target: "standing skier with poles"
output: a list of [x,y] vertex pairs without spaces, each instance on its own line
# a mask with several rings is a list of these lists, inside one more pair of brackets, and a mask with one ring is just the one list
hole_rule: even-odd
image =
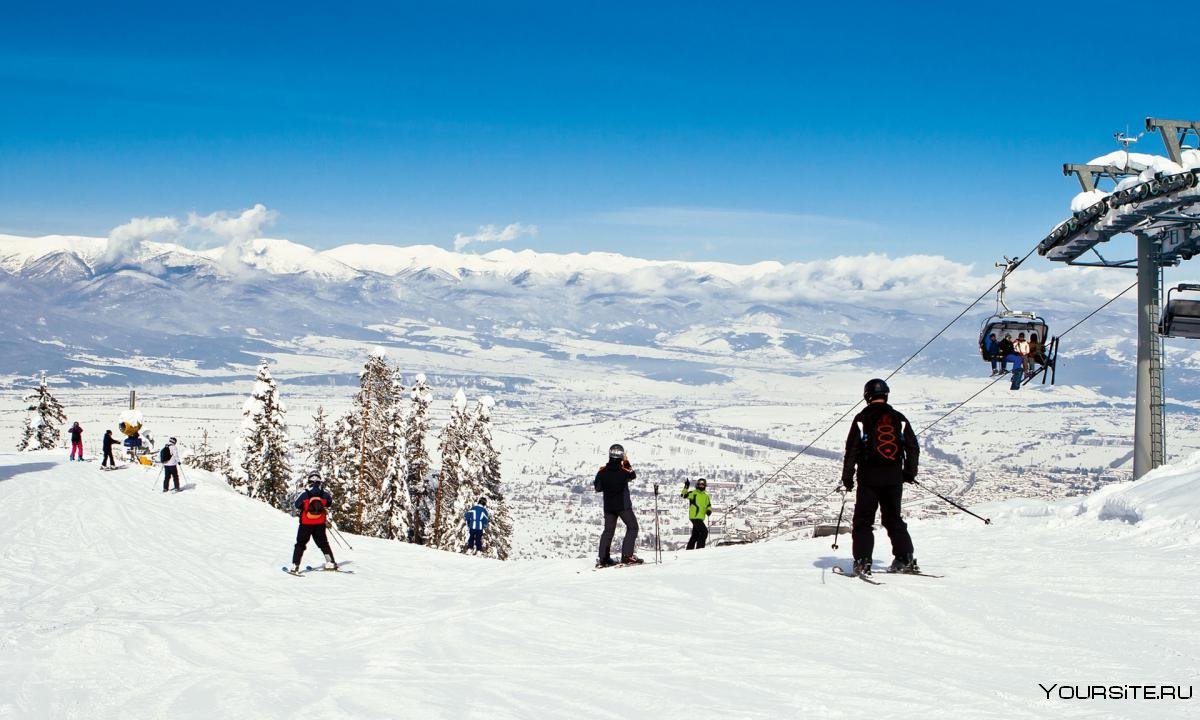
[[105,432],[102,442],[103,457],[102,462],[102,468],[114,468],[115,470],[116,465],[112,449],[114,445],[117,445],[121,442],[113,438],[111,428]]
[[180,480],[178,466],[178,451],[176,447],[177,441],[175,437],[171,437],[160,452],[160,460],[164,467],[163,492],[168,492],[169,482],[173,479],[175,492],[180,492]]
[[337,564],[330,548],[326,533],[327,509],[332,504],[332,494],[323,488],[323,482],[318,472],[313,472],[308,475],[309,488],[296,499],[294,507],[300,511],[297,537],[293,552],[291,574],[299,574],[299,565],[309,539],[313,539],[324,555],[325,560],[324,569],[329,570],[337,570]]
[[712,511],[710,498],[706,491],[707,483],[706,479],[700,477],[697,481],[695,490],[690,489],[690,480],[685,480],[685,486],[679,495],[689,501],[688,511],[689,519],[692,525],[692,530],[686,548],[688,550],[704,548],[708,534],[708,529],[705,521]]
[[888,404],[889,388],[883,379],[871,379],[865,386],[863,394],[868,406],[855,417],[847,437],[841,482],[848,491],[855,488],[854,476],[857,468],[858,486],[852,521],[852,543],[855,574],[870,575],[874,542],[873,525],[877,510],[891,542],[894,559],[890,572],[920,572],[913,553],[913,544],[901,515],[901,504],[904,482],[915,483],[918,469],[919,444],[908,420]]
[[618,519],[625,525],[625,535],[622,545],[622,564],[640,564],[645,562],[634,554],[638,532],[638,523],[633,511],[629,488],[629,482],[637,478],[621,444],[614,444],[610,447],[608,463],[597,472],[594,482],[594,491],[603,493],[604,528],[599,544],[598,568],[618,564],[611,558],[611,546]]
[[489,513],[486,508],[487,497],[480,497],[477,503],[465,513],[465,517],[469,534],[468,543],[464,551],[474,550],[476,555],[483,553],[482,536],[490,521]]

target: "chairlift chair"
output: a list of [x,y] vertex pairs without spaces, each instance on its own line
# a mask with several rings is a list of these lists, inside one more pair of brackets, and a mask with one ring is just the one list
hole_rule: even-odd
[[1006,334],[1011,335],[1014,341],[1023,332],[1027,339],[1036,333],[1041,344],[1043,361],[1035,372],[1027,374],[1022,384],[1026,384],[1040,374],[1044,385],[1047,378],[1054,384],[1058,344],[1058,337],[1050,338],[1048,325],[1044,319],[1035,313],[1027,311],[1015,311],[1009,308],[1005,301],[1006,284],[1007,276],[1017,268],[1018,262],[1006,256],[1005,263],[997,263],[997,267],[1004,269],[997,293],[995,313],[984,321],[980,330],[977,344],[982,359],[990,364],[992,358],[987,351],[985,343],[989,336],[994,333],[1000,342]]
[[1168,291],[1167,301],[1164,307],[1159,324],[1158,332],[1165,337],[1179,338],[1200,339],[1200,300],[1184,299],[1178,298],[1172,299],[1171,294],[1178,291],[1183,292],[1200,292],[1200,284],[1181,284]]

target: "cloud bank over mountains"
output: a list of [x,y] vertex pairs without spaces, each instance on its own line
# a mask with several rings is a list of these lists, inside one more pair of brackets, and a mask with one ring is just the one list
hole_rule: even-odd
[[[261,204],[245,210],[175,218],[139,218],[114,229],[109,237],[49,236],[34,239],[0,234],[0,277],[4,282],[0,357],[11,378],[50,369],[81,382],[129,382],[139,377],[166,382],[179,371],[236,376],[259,356],[294,352],[297,345],[347,348],[346,343],[408,348],[435,370],[440,358],[465,370],[486,366],[500,347],[521,349],[526,367],[567,362],[620,363],[628,371],[684,382],[716,382],[749,366],[793,374],[812,364],[860,369],[892,368],[997,280],[997,271],[924,255],[897,257],[875,254],[790,263],[769,261],[750,264],[649,260],[606,253],[560,254],[501,248],[482,254],[456,252],[433,246],[345,245],[321,251],[282,239],[260,237],[277,215]],[[1059,331],[1126,286],[1124,274],[1049,265],[1033,258],[1009,280],[1009,305],[1043,313]],[[1103,336],[1079,337],[1069,351],[1081,354],[1075,381],[1098,384],[1110,378],[1121,393],[1130,371],[1108,372],[1132,355],[1132,300],[1122,300],[1105,313]],[[947,345],[919,361],[926,373],[962,375],[980,371],[974,341],[979,323],[995,308],[989,296],[946,335]],[[513,241],[536,230],[515,223],[504,228],[486,226],[464,243]],[[160,358],[156,370],[115,368],[130,358]]]

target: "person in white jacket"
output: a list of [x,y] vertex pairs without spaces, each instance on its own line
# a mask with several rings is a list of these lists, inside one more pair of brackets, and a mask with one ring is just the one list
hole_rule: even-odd
[[169,483],[173,478],[174,484],[174,491],[180,492],[180,484],[178,467],[179,453],[177,446],[177,441],[175,437],[171,437],[160,453],[160,460],[164,467],[163,493],[167,492]]

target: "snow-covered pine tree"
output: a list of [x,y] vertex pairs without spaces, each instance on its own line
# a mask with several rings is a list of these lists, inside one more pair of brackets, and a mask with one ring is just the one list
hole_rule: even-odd
[[491,411],[495,404],[491,397],[483,396],[478,402],[474,412],[469,440],[478,470],[478,484],[481,489],[481,496],[487,498],[490,522],[484,538],[484,554],[505,561],[510,556],[512,541],[512,525],[501,487],[501,466],[499,453],[494,446],[491,429]]
[[26,417],[21,439],[17,446],[18,451],[35,450],[49,450],[58,447],[61,436],[60,426],[66,418],[62,405],[50,391],[45,373],[43,373],[39,387],[22,399],[29,404],[27,408],[29,413]]
[[336,446],[334,430],[330,425],[330,420],[323,407],[319,406],[312,418],[313,422],[307,441],[298,445],[298,450],[304,460],[304,471],[301,475],[306,475],[312,472],[316,472],[320,474],[323,480],[330,481],[336,474]]
[[423,374],[417,374],[410,395],[410,408],[405,417],[404,434],[404,447],[405,467],[407,474],[406,483],[411,496],[410,506],[412,514],[409,523],[412,533],[412,542],[424,543],[432,521],[432,494],[430,470],[431,463],[425,441],[429,432],[429,413],[432,402],[432,393]]
[[250,497],[260,499],[281,510],[288,510],[286,500],[291,487],[290,449],[285,415],[286,409],[279,400],[278,387],[270,373],[267,361],[263,359],[260,363],[252,394],[243,407],[244,449],[242,467],[247,482],[246,491]]
[[387,366],[383,349],[376,349],[368,359],[361,374],[359,391],[354,396],[351,409],[339,424],[338,452],[339,480],[338,484],[344,500],[334,500],[341,511],[336,518],[340,527],[354,533],[368,533],[378,525],[379,495],[390,458],[390,430],[391,410],[397,399],[397,389],[393,371]]
[[433,521],[429,544],[439,549],[454,551],[460,551],[465,547],[466,535],[464,514],[470,505],[463,506],[464,493],[471,493],[471,471],[467,440],[470,424],[465,393],[459,388],[453,399],[448,420],[442,431],[439,451],[441,463],[434,490]]
[[408,473],[405,448],[406,415],[404,403],[397,401],[404,390],[396,374],[395,383],[397,398],[388,411],[387,464],[384,470],[371,534],[386,539],[411,541],[412,497],[407,483]]
[[188,465],[198,469],[213,472],[220,454],[213,449],[210,444],[207,429],[203,429],[201,441],[199,445],[192,449],[188,457]]
[[225,479],[227,483],[236,488],[241,488],[244,484],[233,466],[228,447],[223,451],[216,451],[210,444],[207,430],[203,430],[201,444],[188,455],[188,464],[193,467],[220,475]]

